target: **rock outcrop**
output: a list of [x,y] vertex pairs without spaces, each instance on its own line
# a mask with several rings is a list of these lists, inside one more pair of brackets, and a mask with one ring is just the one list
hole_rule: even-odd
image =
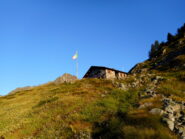
[[184,139],[185,137],[185,116],[184,109],[185,111],[185,106],[184,102],[176,102],[171,99],[170,99],[166,97],[164,97],[163,102],[164,106],[163,110],[164,109],[163,121],[166,122],[170,130],[173,131],[178,134]]
[[[135,65],[135,66],[128,72],[132,74],[135,73],[135,74],[140,73],[147,71],[149,71],[153,69],[161,71],[174,71],[185,70],[185,30],[185,24],[178,30],[178,32],[173,37],[173,39],[168,39],[167,42],[162,42],[155,46],[155,49],[151,49],[151,52],[155,54],[151,56],[150,55],[149,59],[141,63]],[[180,30],[182,31],[179,32],[179,31]]]
[[[185,139],[185,104],[184,99],[175,99],[175,97],[183,97],[183,95],[177,95],[175,91],[178,89],[179,93],[184,93],[184,89],[183,84],[185,80],[185,72],[184,74],[185,68],[185,24],[180,28],[178,29],[177,34],[169,36],[166,42],[157,43],[153,44],[150,52],[149,59],[141,63],[135,65],[129,72],[132,76],[133,75],[138,79],[134,81],[135,86],[139,88],[143,86],[145,90],[139,94],[141,99],[149,98],[151,99],[158,96],[160,104],[164,104],[158,108],[158,107],[150,109],[153,103],[148,102],[140,105],[137,109],[143,109],[148,108],[150,114],[156,114],[161,116],[163,121],[168,127],[172,131],[179,135],[183,139]],[[169,80],[164,88],[167,89],[160,93],[160,85],[162,81],[165,85],[165,80]],[[176,81],[181,83],[180,89],[176,88],[174,84],[171,84]],[[163,75],[163,73],[165,78],[157,75]],[[170,85],[174,87],[170,90]],[[169,90],[167,94],[166,92]]]
[[32,89],[34,87],[32,86],[25,86],[27,87],[23,87],[17,88],[9,93],[9,94],[13,94],[18,92],[21,91],[27,91]]
[[68,83],[72,83],[76,81],[77,79],[78,81],[77,77],[70,74],[64,73],[66,74],[64,74],[60,77],[57,78],[54,82],[55,84]]

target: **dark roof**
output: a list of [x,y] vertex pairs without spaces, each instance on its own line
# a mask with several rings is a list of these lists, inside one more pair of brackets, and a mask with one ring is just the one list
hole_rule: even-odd
[[103,69],[107,69],[119,72],[126,74],[128,74],[128,73],[118,70],[115,69],[102,66],[91,66],[89,70],[95,68]]

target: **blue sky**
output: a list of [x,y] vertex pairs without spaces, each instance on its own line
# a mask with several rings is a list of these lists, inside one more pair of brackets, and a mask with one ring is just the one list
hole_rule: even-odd
[[75,74],[75,62],[71,59],[77,49],[79,52],[79,74],[81,78],[91,65],[106,66],[120,70],[129,71],[136,63],[141,62],[148,58],[148,52],[152,43],[156,40],[165,41],[168,32],[176,33],[177,28],[181,27],[185,21],[185,0],[15,0],[1,0],[0,3],[0,94],[4,95],[16,88],[31,85],[37,85],[51,81],[64,73],[68,73]]

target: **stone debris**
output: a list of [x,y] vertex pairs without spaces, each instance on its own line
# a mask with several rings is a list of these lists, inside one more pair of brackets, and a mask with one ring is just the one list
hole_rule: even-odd
[[153,103],[147,102],[148,103],[141,104],[138,109],[141,109],[146,108],[153,105]]
[[163,115],[164,113],[165,112],[161,109],[157,108],[152,108],[154,109],[150,110],[151,115],[152,114]]
[[[185,102],[177,102],[173,100],[172,99],[160,94],[161,98],[162,98],[161,100],[163,103],[163,107],[162,109],[158,108],[154,108],[149,111],[149,113],[159,115],[163,116],[162,117],[162,121],[166,123],[169,129],[179,135],[180,135],[181,139],[185,139]],[[144,92],[141,92],[140,97],[143,98],[147,98],[159,96],[155,90],[156,90],[158,84],[163,80],[164,80],[163,77],[159,76],[158,76],[151,78],[151,80],[152,82]],[[138,109],[149,107],[151,105],[148,103],[146,103],[139,106]]]
[[166,122],[170,130],[173,131],[174,129],[174,122],[170,120],[167,120]]

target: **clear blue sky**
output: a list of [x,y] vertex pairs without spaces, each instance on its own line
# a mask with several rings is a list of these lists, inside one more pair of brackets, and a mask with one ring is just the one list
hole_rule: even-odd
[[71,59],[77,49],[79,52],[79,74],[81,78],[91,65],[107,66],[113,68],[125,71],[129,71],[136,63],[141,62],[148,58],[148,52],[152,43],[156,40],[165,41],[168,32],[175,33],[177,29],[185,23],[185,0],[1,0],[0,3],[0,94],[3,95],[16,88],[31,85],[36,85],[48,82],[53,80],[64,73],[68,73],[75,74],[75,62]]

